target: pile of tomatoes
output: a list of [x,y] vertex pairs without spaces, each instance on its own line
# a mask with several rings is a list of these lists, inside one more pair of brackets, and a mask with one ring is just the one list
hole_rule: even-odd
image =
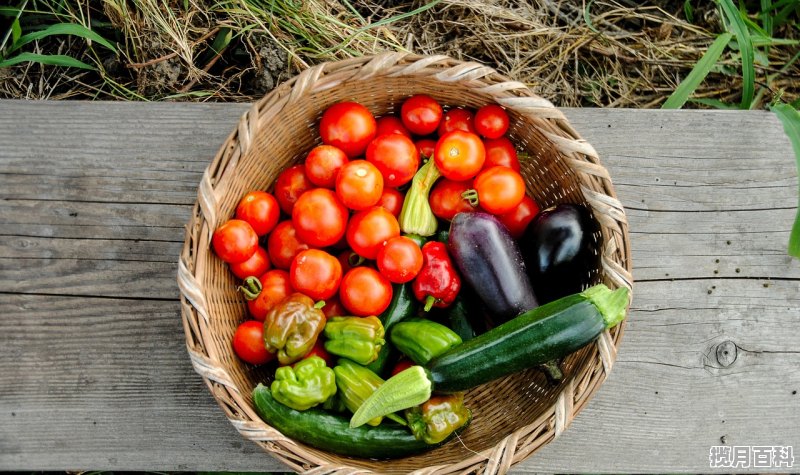
[[308,152],[304,162],[284,169],[275,180],[273,191],[250,191],[239,201],[234,217],[216,229],[211,243],[214,250],[238,278],[258,277],[262,288],[256,299],[247,301],[251,320],[242,323],[233,339],[234,351],[244,360],[259,365],[273,358],[263,347],[262,323],[270,309],[294,291],[324,302],[325,316],[346,315],[365,316],[378,315],[390,305],[394,285],[412,281],[423,266],[423,256],[418,243],[404,235],[398,220],[410,182],[425,161],[432,158],[442,176],[430,190],[429,205],[435,216],[445,223],[459,213],[478,209],[495,215],[518,238],[540,209],[526,193],[515,146],[507,136],[509,116],[501,106],[491,104],[474,111],[456,106],[445,111],[437,101],[426,95],[414,95],[403,102],[398,115],[387,115],[376,119],[366,107],[353,101],[334,104],[324,112],[318,127],[322,143]]

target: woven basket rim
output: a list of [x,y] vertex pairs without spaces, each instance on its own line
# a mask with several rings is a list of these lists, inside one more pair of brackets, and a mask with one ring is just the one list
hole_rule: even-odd
[[[248,149],[259,130],[259,119],[276,113],[303,96],[355,81],[386,77],[424,77],[468,87],[485,95],[493,101],[534,121],[557,149],[566,164],[580,179],[583,196],[600,224],[603,238],[601,261],[603,280],[611,287],[632,287],[632,263],[627,220],[623,206],[617,198],[608,172],[602,165],[596,150],[573,129],[562,112],[545,99],[534,94],[526,85],[513,80],[482,64],[457,60],[444,55],[426,56],[407,53],[386,53],[321,64],[305,70],[277,87],[245,112],[203,174],[192,216],[187,226],[178,268],[178,281],[181,292],[181,312],[188,352],[194,368],[202,377],[213,396],[234,426],[244,437],[257,443],[297,472],[332,473],[369,472],[362,467],[345,465],[332,458],[325,457],[288,438],[261,420],[249,405],[215,353],[208,324],[211,317],[205,294],[197,276],[204,271],[196,266],[199,253],[208,252],[211,233],[226,218],[219,215],[217,207],[222,189],[239,159]],[[555,402],[538,420],[508,435],[494,446],[458,463],[428,467],[419,472],[442,474],[481,471],[485,473],[503,473],[561,434],[594,394],[611,371],[623,333],[625,322],[598,337],[594,371],[585,370],[590,362],[582,362],[581,373],[568,381]]]

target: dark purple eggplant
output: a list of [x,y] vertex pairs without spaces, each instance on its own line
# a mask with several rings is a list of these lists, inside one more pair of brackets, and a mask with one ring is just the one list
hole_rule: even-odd
[[534,291],[526,272],[522,255],[517,245],[504,226],[493,216],[480,212],[458,213],[451,222],[448,243],[450,253],[462,277],[482,300],[495,323],[502,323],[538,306]]
[[580,291],[591,283],[591,274],[596,265],[596,257],[592,250],[592,236],[597,226],[591,218],[587,209],[581,205],[561,204],[540,212],[530,224],[520,240],[520,246],[531,281],[538,301],[543,304]]

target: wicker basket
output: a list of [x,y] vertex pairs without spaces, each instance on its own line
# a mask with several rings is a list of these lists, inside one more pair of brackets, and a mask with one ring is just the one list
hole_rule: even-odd
[[457,61],[448,57],[393,53],[324,64],[308,69],[275,89],[246,112],[203,175],[179,264],[178,277],[186,342],[191,361],[236,429],[246,438],[254,441],[296,471],[312,471],[317,474],[363,472],[398,472],[453,473],[468,472],[503,473],[563,432],[607,377],[615,359],[624,325],[603,333],[597,341],[567,358],[564,365],[565,379],[557,386],[549,384],[538,370],[519,373],[469,391],[466,403],[474,412],[473,424],[459,439],[426,454],[390,461],[353,459],[324,452],[288,438],[262,421],[254,410],[250,394],[256,383],[270,379],[268,373],[241,363],[232,353],[230,341],[237,325],[245,318],[246,306],[235,290],[235,278],[209,248],[212,231],[231,216],[239,199],[249,190],[269,189],[280,170],[303,159],[308,150],[318,143],[317,123],[325,107],[343,100],[358,100],[378,116],[396,110],[403,99],[418,92],[430,95],[444,105],[477,107],[494,102],[507,107],[511,120],[510,138],[529,155],[521,164],[530,195],[543,207],[563,202],[583,203],[589,206],[602,230],[594,236],[598,265],[592,277],[612,288],[631,287],[631,261],[626,216],[595,150],[574,131],[561,112],[546,100],[536,96],[523,84],[513,81],[480,64]]

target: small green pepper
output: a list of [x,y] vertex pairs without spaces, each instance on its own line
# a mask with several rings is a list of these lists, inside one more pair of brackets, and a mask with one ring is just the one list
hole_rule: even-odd
[[326,366],[325,361],[317,356],[312,356],[297,363],[294,367],[290,366],[279,367],[276,371],[275,378],[271,385],[270,389],[275,399],[285,405],[299,411],[303,411],[326,401],[334,395],[337,390],[334,371]]
[[377,359],[380,350],[385,343],[383,325],[376,316],[362,317],[342,317],[336,316],[329,319],[323,331],[327,339],[324,345],[326,350],[330,353],[350,359],[362,365],[367,365]]
[[471,411],[463,405],[464,396],[462,392],[443,396],[433,396],[427,402],[406,410],[405,413],[411,430],[417,440],[421,440],[429,444],[436,444],[448,438],[453,432],[466,425],[471,419]]
[[416,363],[422,365],[450,349],[462,343],[461,337],[448,327],[430,320],[414,318],[405,320],[396,324],[393,328],[390,335],[391,341],[398,349]]
[[[379,387],[384,383],[383,379],[369,369],[345,358],[340,358],[333,369],[336,376],[336,383],[338,390],[337,394],[347,408],[354,413],[369,396]],[[380,424],[384,417],[377,417],[367,422],[368,425],[376,426]],[[405,420],[391,413],[388,417],[404,425],[406,424]]]
[[301,293],[294,293],[284,299],[269,311],[264,321],[264,340],[266,349],[272,353],[276,353],[281,365],[287,365],[299,360],[311,351],[326,322],[324,314],[311,298]]

